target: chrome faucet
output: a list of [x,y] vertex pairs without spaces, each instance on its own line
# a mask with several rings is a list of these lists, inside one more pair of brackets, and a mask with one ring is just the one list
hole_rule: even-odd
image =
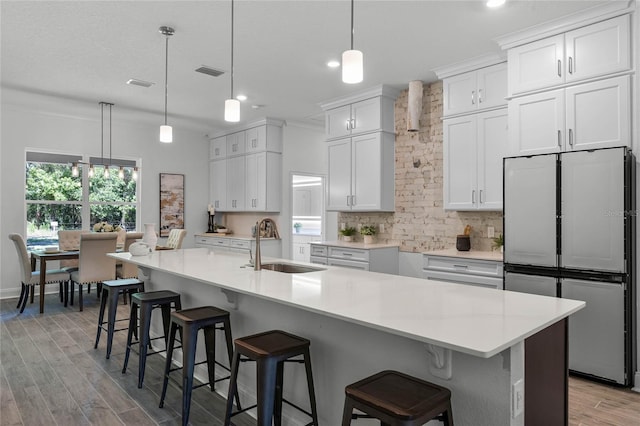
[[261,270],[261,262],[260,239],[260,231],[262,224],[269,220],[268,218],[264,218],[257,222],[256,223],[256,234],[255,238],[256,244],[255,255],[254,266],[254,270],[258,271]]

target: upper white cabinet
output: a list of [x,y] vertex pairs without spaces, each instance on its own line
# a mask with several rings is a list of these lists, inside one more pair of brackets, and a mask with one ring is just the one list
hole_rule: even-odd
[[282,123],[276,120],[268,119],[248,125],[246,129],[214,138],[210,141],[210,156],[217,161],[210,161],[210,190],[211,200],[216,210],[223,211],[261,211],[276,212],[280,210],[281,199]]
[[374,133],[328,142],[328,197],[327,210],[334,211],[394,211],[394,146],[395,136],[384,132],[374,132]]
[[631,69],[630,30],[630,15],[624,15],[580,28],[509,49],[508,54],[508,75],[510,96],[547,88],[567,83],[571,83]]
[[345,101],[335,101],[321,106],[325,109],[325,120],[326,138],[329,140],[377,131],[381,131],[394,132],[394,111],[395,93],[391,96],[387,95],[388,89],[377,92],[371,92],[367,93],[368,98],[351,102]]
[[448,210],[501,210],[503,205],[502,198],[502,160],[508,148],[508,119],[506,108],[443,120],[443,132],[444,150],[443,154],[444,182],[444,208]]
[[577,85],[551,91],[515,98],[509,102],[509,134],[510,146],[509,155],[526,155],[631,145],[631,123],[630,76],[626,75]]
[[210,160],[217,160],[226,158],[226,136],[221,136],[223,137],[219,137],[213,138],[210,142]]
[[445,117],[498,107],[506,105],[507,87],[507,69],[506,62],[448,77],[443,80],[443,113]]

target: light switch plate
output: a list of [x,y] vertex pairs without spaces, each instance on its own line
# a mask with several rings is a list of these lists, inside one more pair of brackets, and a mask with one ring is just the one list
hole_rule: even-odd
[[488,226],[487,230],[487,234],[488,238],[494,238],[495,236],[495,228],[492,226]]
[[520,379],[512,385],[512,418],[516,418],[524,412],[524,380]]

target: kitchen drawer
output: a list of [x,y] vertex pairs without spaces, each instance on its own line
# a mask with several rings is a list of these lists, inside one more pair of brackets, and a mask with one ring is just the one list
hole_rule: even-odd
[[311,256],[310,259],[310,263],[317,264],[328,265],[328,259],[325,257],[317,257]]
[[337,266],[354,269],[360,270],[369,271],[369,263],[365,262],[349,260],[345,260],[333,258],[328,258],[328,266]]
[[229,240],[225,238],[210,237],[206,237],[196,236],[195,239],[195,244],[198,245],[210,246],[223,247],[229,247]]
[[335,247],[329,247],[328,257],[341,259],[358,261],[369,262],[369,250],[364,250],[347,248]]
[[239,240],[231,239],[229,245],[230,247],[235,249],[250,250],[251,244],[251,242],[247,240]]
[[449,272],[459,274],[478,275],[503,278],[503,266],[501,262],[479,260],[449,257],[424,255],[423,270]]
[[311,244],[311,250],[310,252],[311,256],[321,256],[326,257],[328,252],[327,250],[327,246]]
[[432,270],[425,270],[423,272],[423,278],[430,280],[449,282],[497,289],[503,289],[503,282],[502,278],[477,275],[473,275],[462,273],[443,272]]

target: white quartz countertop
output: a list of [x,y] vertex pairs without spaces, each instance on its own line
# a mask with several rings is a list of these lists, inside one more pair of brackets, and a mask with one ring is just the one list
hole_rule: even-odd
[[470,259],[498,261],[503,262],[503,253],[499,251],[479,251],[475,250],[463,251],[459,251],[455,248],[449,249],[435,250],[424,252],[423,254],[427,255],[447,257],[452,257]]
[[[407,277],[327,266],[321,271],[298,274],[288,274],[266,270],[256,271],[246,266],[247,256],[216,251],[205,248],[157,251],[145,256],[132,256],[128,253],[110,253],[109,256],[144,267],[216,286],[225,290],[245,294],[288,305],[479,357],[488,358],[583,308],[584,302]],[[277,259],[263,258],[263,264]],[[282,260],[287,263],[301,263]]]
[[399,247],[399,244],[395,243],[376,243],[366,244],[363,242],[347,242],[339,240],[334,241],[322,241],[310,242],[310,244],[314,244],[346,248],[363,249],[374,249],[378,248]]

